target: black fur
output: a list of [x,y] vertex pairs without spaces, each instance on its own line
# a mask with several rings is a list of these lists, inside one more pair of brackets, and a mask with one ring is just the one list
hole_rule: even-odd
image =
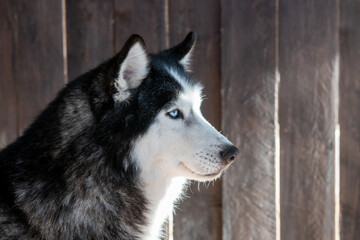
[[163,52],[162,55],[166,57],[170,60],[172,60],[175,62],[177,62],[181,60],[193,47],[195,43],[196,39],[196,35],[194,32],[190,32],[186,37],[183,42]]
[[114,101],[114,80],[117,76],[119,68],[131,46],[137,42],[144,46],[143,40],[139,36],[133,35],[116,56],[68,84],[39,116],[20,138],[0,152],[0,239],[136,239],[142,233],[142,227],[147,225],[149,220],[144,217],[147,207],[147,201],[139,184],[139,169],[129,157],[133,140],[145,133],[159,111],[176,97],[182,87],[164,71],[163,66],[168,64],[184,73],[182,67],[178,62],[179,58],[188,52],[194,43],[195,36],[192,32],[184,41],[174,48],[154,55],[150,55],[150,71],[139,87],[132,89],[130,99],[120,103]]

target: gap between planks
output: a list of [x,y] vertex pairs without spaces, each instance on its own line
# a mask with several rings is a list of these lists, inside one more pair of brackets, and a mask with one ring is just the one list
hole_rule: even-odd
[[279,91],[280,83],[279,60],[279,0],[276,0],[275,3],[275,81],[274,102],[275,106],[274,109],[274,119],[275,141],[275,204],[276,202],[275,208],[276,214],[275,218],[276,222],[276,237],[275,235],[276,240],[281,240],[281,212],[280,189],[280,135],[279,112]]
[[66,17],[66,0],[61,0],[62,19],[62,37],[63,55],[63,68],[64,82],[66,85],[69,81],[68,76],[68,65],[67,46],[67,36]]

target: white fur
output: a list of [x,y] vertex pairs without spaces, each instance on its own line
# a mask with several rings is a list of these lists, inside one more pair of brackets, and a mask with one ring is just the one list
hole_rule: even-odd
[[199,83],[198,83],[194,86],[188,83],[187,80],[182,77],[181,76],[175,69],[169,67],[166,69],[171,76],[182,86],[184,90],[181,95],[184,99],[191,103],[193,109],[196,110],[201,116],[200,108],[202,101],[202,92],[203,86]]
[[171,169],[167,169],[167,165],[163,163],[163,160],[157,157],[157,152],[159,148],[158,142],[152,137],[157,137],[158,129],[157,125],[153,125],[144,137],[140,138],[136,144],[134,150],[134,156],[141,167],[141,179],[144,185],[146,197],[150,204],[149,208],[150,210],[147,215],[148,220],[150,224],[146,230],[145,228],[143,239],[151,240],[158,239],[161,234],[161,228],[164,221],[172,210],[174,202],[179,198],[186,182],[186,178],[177,176]]
[[115,81],[115,85],[117,92],[113,98],[117,101],[123,101],[127,99],[130,95],[129,90],[138,87],[149,72],[149,60],[146,51],[141,44],[137,42],[132,46],[122,64],[121,64],[117,79]]
[[[201,87],[188,84],[175,70],[169,70],[170,74],[182,85],[184,90],[180,94],[169,109],[163,109],[157,116],[155,121],[150,127],[145,134],[138,139],[134,144],[133,155],[137,162],[141,171],[140,175],[144,186],[146,196],[150,204],[148,216],[148,220],[151,224],[145,232],[144,239],[158,239],[161,230],[161,226],[173,207],[173,203],[178,199],[182,192],[186,179],[205,181],[213,180],[219,177],[226,167],[222,162],[220,152],[224,145],[232,144],[207,122],[203,117],[200,110],[201,98]],[[166,114],[175,109],[180,109],[184,115],[184,119],[171,119]]]
[[190,50],[179,62],[184,68],[186,70],[184,71],[191,72],[191,70],[190,65],[191,67],[192,54],[194,47],[194,45]]

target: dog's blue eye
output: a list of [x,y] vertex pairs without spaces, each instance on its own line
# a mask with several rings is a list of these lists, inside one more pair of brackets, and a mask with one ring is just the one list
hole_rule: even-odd
[[183,115],[182,114],[180,110],[178,109],[176,109],[172,111],[167,113],[168,116],[173,119],[177,119],[182,118]]

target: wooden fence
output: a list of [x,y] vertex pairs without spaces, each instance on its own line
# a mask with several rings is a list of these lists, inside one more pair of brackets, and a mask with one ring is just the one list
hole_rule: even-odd
[[359,239],[360,233],[360,27],[360,0],[128,0],[0,0],[0,148],[14,140],[65,84],[116,53],[130,34],[137,33],[143,36],[150,51],[157,51],[177,43],[191,30],[197,31],[198,41],[194,56],[194,72],[205,85],[206,98],[203,108],[204,114],[216,128],[221,129],[240,149],[240,156],[221,180],[198,192],[196,184],[191,187],[190,198],[181,203],[174,218],[173,236],[175,240],[202,239],[210,240],[215,239],[334,240]]

